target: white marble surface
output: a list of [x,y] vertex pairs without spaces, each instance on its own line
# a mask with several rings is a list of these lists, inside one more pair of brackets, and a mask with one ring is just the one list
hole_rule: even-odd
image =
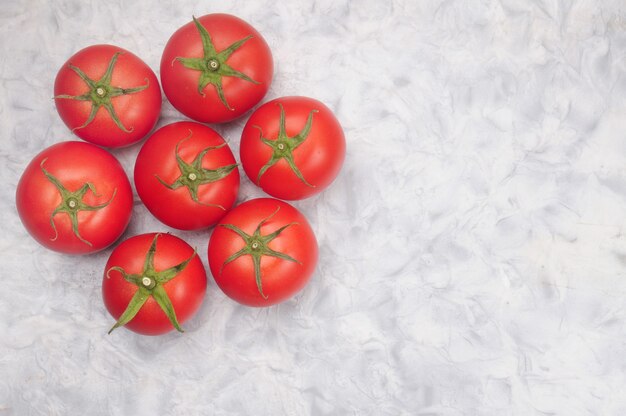
[[[2,0],[0,7],[0,175],[4,180],[0,208],[4,220],[0,237],[0,415],[499,415],[626,415],[626,109],[626,13],[623,0],[499,1],[326,0],[293,2],[255,1],[90,1]],[[14,190],[23,167],[41,148],[72,137],[56,113],[51,97],[56,70],[74,51],[93,43],[113,43],[135,52],[157,71],[162,48],[172,32],[195,16],[218,11],[233,13],[251,22],[266,38],[274,53],[277,74],[267,99],[292,94],[308,95],[328,103],[345,127],[349,149],[343,171],[333,186],[321,195],[295,204],[311,221],[320,242],[320,263],[312,282],[297,298],[277,307],[258,310],[237,305],[222,294],[210,277],[205,305],[183,334],[144,338],[123,329],[106,336],[112,321],[100,299],[101,274],[110,250],[90,257],[68,257],[44,250],[25,234],[14,208]],[[128,235],[165,229],[137,202]],[[236,149],[245,119],[218,128]],[[175,232],[205,253],[209,232]],[[130,175],[138,146],[115,152]],[[167,102],[159,125],[183,119]],[[263,195],[254,185],[244,182],[240,200]]]

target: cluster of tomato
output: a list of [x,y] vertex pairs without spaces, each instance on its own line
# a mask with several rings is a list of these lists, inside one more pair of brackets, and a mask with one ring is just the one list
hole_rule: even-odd
[[[323,103],[307,97],[282,97],[259,106],[248,119],[240,139],[240,162],[248,178],[273,198],[252,199],[235,207],[240,181],[237,163],[226,141],[214,130],[202,123],[223,123],[244,115],[264,98],[273,77],[273,59],[265,39],[251,26],[234,15],[212,14],[195,19],[177,30],[168,41],[161,59],[160,76],[164,93],[174,107],[195,122],[183,121],[169,124],[152,133],[139,150],[134,169],[135,190],[146,207],[160,222],[182,231],[213,228],[208,247],[209,267],[218,286],[232,299],[249,306],[266,306],[278,303],[297,293],[309,280],[317,263],[318,249],[314,234],[304,215],[285,201],[306,198],[324,190],[336,178],[345,157],[345,140],[342,129],[331,111]],[[100,251],[114,243],[130,224],[134,192],[120,163],[105,149],[133,145],[148,135],[154,128],[161,112],[161,90],[156,75],[142,60],[130,52],[111,45],[97,45],[83,49],[71,57],[59,71],[55,83],[55,103],[60,116],[73,133],[85,141],[60,142],[39,153],[26,168],[17,187],[16,200],[19,215],[26,229],[41,245],[63,253],[84,254]],[[181,239],[167,233],[149,233],[128,238],[113,249],[104,271],[102,291],[106,308],[117,321],[111,330],[123,326],[140,333],[155,335],[177,329],[198,310],[206,292],[207,274],[195,250]]]

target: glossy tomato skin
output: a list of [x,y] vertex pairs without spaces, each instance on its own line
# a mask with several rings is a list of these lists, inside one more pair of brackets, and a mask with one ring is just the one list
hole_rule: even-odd
[[[257,307],[271,306],[289,299],[301,290],[309,281],[316,267],[318,256],[318,247],[314,233],[305,217],[295,208],[286,202],[270,198],[260,198],[247,201],[237,206],[226,215],[214,229],[209,242],[208,255],[211,272],[220,289],[228,296],[241,304]],[[271,249],[290,256],[299,262],[289,261],[279,258],[264,255],[261,259],[261,275],[263,291],[267,298],[263,297],[259,291],[256,283],[252,258],[246,254],[224,265],[229,257],[243,248],[245,244],[242,238],[236,233],[221,225],[226,224],[235,225],[248,234],[253,234],[259,223],[267,219],[260,229],[262,235],[267,235],[288,224],[293,223],[268,244]]]
[[[298,200],[310,197],[326,189],[338,175],[345,159],[346,145],[344,133],[339,123],[329,108],[319,101],[307,97],[293,96],[279,98],[266,103],[254,111],[243,129],[240,146],[240,158],[244,171],[251,181],[261,187],[265,192],[274,197],[286,200]],[[308,117],[312,117],[311,127],[305,140],[293,152],[294,163],[310,186],[300,179],[285,159],[281,159],[262,174],[258,183],[259,170],[272,159],[273,149],[262,141],[261,137],[275,141],[279,134],[281,105],[285,115],[285,129],[287,136],[292,137],[301,133],[306,125]]]
[[232,15],[218,13],[203,16],[196,19],[208,30],[217,52],[222,51],[234,43],[249,36],[253,36],[229,57],[228,62],[229,66],[253,79],[257,84],[236,77],[226,76],[222,78],[223,88],[225,98],[232,109],[226,108],[220,99],[214,86],[210,84],[203,89],[204,97],[197,91],[201,73],[183,66],[176,57],[189,57],[198,58],[203,57],[203,48],[200,34],[194,23],[190,22],[178,29],[169,40],[163,52],[160,69],[160,75],[164,93],[175,108],[189,118],[203,123],[221,123],[233,120],[241,116],[262,100],[269,89],[273,75],[273,60],[268,44],[259,32],[246,22]]
[[[96,252],[107,247],[119,238],[126,228],[130,220],[133,201],[132,192],[129,181],[120,163],[107,151],[89,143],[70,141],[56,144],[39,153],[26,168],[18,184],[16,194],[16,205],[21,220],[27,230],[39,243],[48,248],[59,252],[71,254],[86,254]],[[62,203],[62,197],[58,188],[42,171],[42,167],[51,174],[69,191],[76,191],[88,183],[93,185],[95,193],[88,189],[81,201],[92,206],[110,203],[101,209],[79,211],[77,215],[79,235],[92,246],[80,240],[73,231],[69,213],[58,212],[53,219],[58,234],[56,238],[54,229],[51,225],[50,220],[54,211]]]
[[[147,253],[156,233],[149,233],[132,237],[119,244],[113,251],[105,267],[102,288],[102,293],[105,306],[111,315],[117,320],[122,315],[138,288],[137,286],[125,280],[120,272],[113,270],[107,273],[114,266],[121,267],[126,273],[137,274],[142,272]],[[182,324],[190,319],[200,307],[205,296],[207,284],[206,272],[200,259],[197,253],[181,272],[163,286],[172,304],[179,323]],[[159,335],[169,332],[174,329],[167,317],[154,298],[150,297],[131,321],[124,326],[135,332],[146,335]],[[161,271],[179,264],[194,255],[194,249],[182,239],[169,234],[160,234],[157,240],[154,262],[155,270]]]
[[116,125],[108,111],[103,106],[99,109],[93,121],[83,128],[78,128],[88,120],[92,107],[92,102],[71,99],[55,98],[56,108],[62,120],[80,139],[102,146],[114,148],[127,146],[136,143],[146,136],[155,126],[160,114],[162,99],[160,86],[155,73],[138,57],[129,51],[113,45],[94,45],[83,49],[72,56],[60,69],[55,80],[54,91],[55,96],[64,95],[78,96],[89,92],[89,87],[69,65],[72,65],[80,69],[91,79],[98,80],[104,75],[114,54],[120,52],[112,72],[111,85],[125,89],[149,85],[143,91],[111,98],[111,102],[122,125],[132,132],[125,132]]
[[138,194],[150,212],[163,223],[171,227],[184,230],[193,230],[209,227],[218,222],[235,203],[240,183],[240,176],[236,166],[225,176],[216,181],[199,185],[197,189],[197,201],[193,200],[190,188],[183,186],[170,190],[159,179],[171,185],[181,178],[181,171],[176,158],[176,146],[179,145],[178,154],[186,163],[192,164],[202,151],[208,147],[223,146],[207,151],[202,160],[202,168],[212,170],[236,164],[234,156],[222,137],[210,127],[193,122],[178,122],[161,127],[144,143],[138,155],[135,166],[134,179]]

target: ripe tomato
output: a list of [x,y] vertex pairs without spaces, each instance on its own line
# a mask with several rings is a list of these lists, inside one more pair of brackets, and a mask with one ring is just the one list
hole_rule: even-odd
[[264,104],[254,112],[244,127],[240,145],[240,157],[243,168],[249,178],[271,196],[287,200],[296,200],[309,197],[324,190],[338,175],[345,157],[345,140],[342,128],[328,107],[316,100],[304,97],[282,97]]
[[245,202],[231,210],[220,222],[214,230],[209,242],[208,253],[210,268],[216,282],[226,295],[240,303],[251,306],[269,306],[286,300],[302,289],[309,280],[316,266],[318,255],[317,243],[313,232],[306,218],[296,209],[285,202],[269,198],[261,198]]
[[37,155],[26,168],[17,186],[16,198],[17,210],[26,229],[37,241],[46,247],[59,252],[77,254],[93,253],[107,247],[120,237],[129,223],[133,201],[132,192],[129,181],[120,163],[108,152],[94,145],[82,142],[62,142],[49,147]]
[[235,159],[229,147],[220,135],[209,127],[193,122],[178,122],[161,127],[147,140],[140,151],[136,160],[134,178],[137,191],[144,204],[153,215],[168,226],[185,230],[199,229],[214,225],[234,205],[239,187],[240,179]]
[[64,123],[80,138],[92,143],[108,147],[122,147],[138,142],[150,132],[157,122],[160,112],[162,99],[159,84],[155,74],[142,60],[130,52],[112,45],[94,45],[81,50],[74,55],[62,66],[57,75],[54,88],[56,107]]
[[167,234],[150,233],[132,237],[124,241],[114,249],[106,265],[103,279],[102,292],[106,308],[117,321],[109,333],[118,327],[123,326],[138,333],[148,335],[159,335],[170,331],[175,328],[182,333],[180,325],[189,319],[199,308],[204,298],[207,282],[205,269],[195,250],[180,238]]
[[160,69],[161,80],[165,94],[174,107],[185,115],[197,121],[209,123],[220,123],[232,120],[247,112],[265,96],[271,83],[273,74],[273,63],[270,50],[265,40],[254,28],[244,21],[234,16],[225,14],[210,14],[198,18],[178,29],[169,40],[163,52]]

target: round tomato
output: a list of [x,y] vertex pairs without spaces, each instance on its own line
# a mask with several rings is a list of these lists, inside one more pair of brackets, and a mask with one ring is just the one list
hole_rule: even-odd
[[134,178],[137,191],[144,204],[153,215],[168,226],[185,230],[205,228],[215,224],[234,205],[239,187],[240,179],[236,161],[229,147],[220,135],[209,127],[193,122],[178,122],[161,127],[143,145],[136,160]]
[[141,334],[150,335],[159,335],[175,329],[183,333],[180,325],[189,319],[199,308],[204,298],[207,284],[206,271],[195,250],[181,239],[169,234],[150,233],[132,237],[124,241],[114,249],[106,265],[103,279],[102,292],[106,308],[117,321],[110,331],[122,326]]
[[122,167],[115,157],[98,146],[82,142],[62,142],[49,147],[36,156],[26,168],[17,186],[16,198],[17,210],[26,229],[37,241],[46,247],[59,252],[75,254],[91,253],[104,249],[120,237],[129,223],[133,202],[132,190],[128,179]]
[[331,111],[319,101],[304,97],[282,97],[264,104],[254,112],[244,127],[240,145],[240,157],[243,168],[249,178],[271,196],[287,200],[296,200],[309,197],[324,190],[338,175],[345,157],[345,140],[343,130]]
[[287,203],[279,200],[268,198],[261,198],[245,202],[231,210],[220,222],[214,230],[210,239],[208,249],[209,265],[216,282],[226,295],[240,303],[251,306],[269,306],[286,300],[302,289],[309,280],[316,267],[318,252],[317,243],[313,232],[306,218],[296,209]]
[[155,74],[142,60],[130,52],[112,45],[94,45],[81,50],[71,57],[62,67],[57,74],[54,89],[56,107],[63,121],[79,138],[92,143],[108,147],[122,147],[138,142],[150,132],[157,122],[160,112],[162,100],[160,87]]
[[225,14],[210,14],[198,18],[178,29],[169,40],[163,52],[160,69],[161,80],[165,94],[173,106],[183,114],[197,121],[209,123],[220,123],[232,120],[247,112],[265,96],[271,84],[273,73],[273,63],[270,50],[265,40],[254,28],[244,21],[234,16]]

